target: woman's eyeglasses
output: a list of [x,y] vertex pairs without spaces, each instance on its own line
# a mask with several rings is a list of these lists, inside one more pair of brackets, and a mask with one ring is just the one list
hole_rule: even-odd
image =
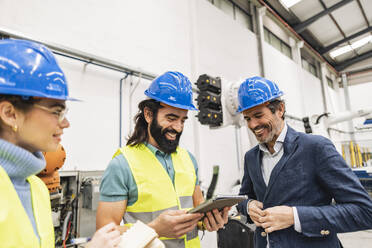
[[38,104],[34,104],[35,107],[46,111],[55,115],[58,117],[58,122],[61,123],[66,117],[67,111],[68,113],[68,108],[63,109],[60,107],[49,108]]

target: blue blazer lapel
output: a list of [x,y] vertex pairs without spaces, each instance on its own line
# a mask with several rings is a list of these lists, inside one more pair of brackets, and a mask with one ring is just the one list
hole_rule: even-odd
[[255,178],[257,183],[257,188],[258,192],[255,192],[258,199],[256,200],[262,201],[264,197],[267,187],[264,181],[263,177],[261,163],[262,165],[262,153],[258,145],[254,148],[257,149],[253,152],[254,156],[252,160],[253,160],[251,164],[254,166],[250,167],[251,169],[252,178]]
[[[257,146],[258,151],[256,154],[255,169],[256,175],[258,182],[259,186],[262,190],[262,192],[266,192],[267,190],[266,184],[264,178],[263,179],[262,169],[262,165],[261,167],[262,161],[262,153],[259,147]],[[264,196],[265,195],[261,195],[261,200]]]
[[298,146],[297,141],[298,134],[295,130],[288,126],[287,134],[284,141],[283,146],[284,151],[282,157],[279,161],[275,166],[272,172],[270,177],[268,186],[264,197],[264,201],[265,201],[269,194],[271,189],[272,189],[277,177],[282,169],[283,169],[285,165],[289,158],[293,155],[296,150]]

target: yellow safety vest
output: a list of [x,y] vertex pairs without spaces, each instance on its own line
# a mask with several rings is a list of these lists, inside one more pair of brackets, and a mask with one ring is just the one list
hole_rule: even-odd
[[0,165],[0,248],[55,248],[54,231],[51,214],[50,198],[48,190],[44,183],[36,176],[31,176],[26,179],[30,185],[33,210],[38,233],[40,238],[40,243],[34,232],[33,227],[26,212],[10,179],[4,169]]
[[[143,144],[137,146],[128,146],[121,148],[115,153],[114,157],[122,153],[127,160],[138,189],[138,200],[132,205],[127,207],[124,217],[124,222],[130,225],[139,220],[145,223],[149,223],[166,210],[190,209],[194,206],[192,196],[195,190],[196,176],[193,163],[186,149],[178,148],[171,156],[175,173],[174,184],[166,171],[153,153]],[[197,227],[179,239],[160,237],[168,248],[200,248],[200,242]]]

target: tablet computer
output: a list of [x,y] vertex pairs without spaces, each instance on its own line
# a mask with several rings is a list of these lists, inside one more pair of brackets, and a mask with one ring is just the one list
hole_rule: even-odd
[[189,210],[188,213],[205,213],[210,211],[214,209],[218,209],[219,211],[223,210],[224,207],[229,207],[239,203],[247,199],[248,199],[248,197],[244,195],[217,195],[212,198],[204,202],[198,206],[194,208]]

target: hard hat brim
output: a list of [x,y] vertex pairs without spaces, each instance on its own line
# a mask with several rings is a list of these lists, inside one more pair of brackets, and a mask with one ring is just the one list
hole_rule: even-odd
[[60,100],[75,101],[82,101],[79,99],[67,96],[55,96],[44,94],[42,94],[38,91],[27,89],[17,89],[1,88],[0,86],[0,94],[9,95],[19,96],[26,97],[36,97],[43,98]]
[[155,96],[146,91],[143,93],[150,98],[166,104],[171,106],[174,107],[182,109],[195,111],[199,111],[193,104],[189,105],[185,105],[179,104],[164,100],[165,99],[160,99],[160,98]]
[[266,101],[257,102],[256,104],[251,104],[253,105],[243,108],[242,108],[239,106],[237,110],[237,113],[240,113],[248,109],[258,106],[267,102],[270,102],[278,98],[279,98],[285,94],[282,92],[281,91],[278,95]]

